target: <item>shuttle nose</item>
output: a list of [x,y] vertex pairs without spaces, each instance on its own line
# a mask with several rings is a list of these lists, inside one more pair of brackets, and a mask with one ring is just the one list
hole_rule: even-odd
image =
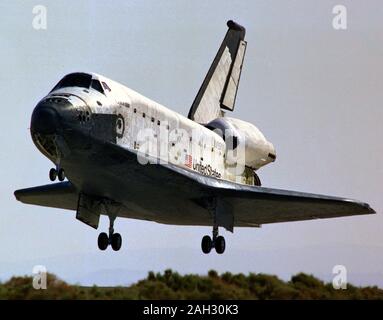
[[32,114],[31,123],[31,131],[42,134],[51,134],[55,133],[58,127],[59,123],[59,117],[58,113],[56,109],[50,106],[44,104],[42,105],[37,105]]
[[33,111],[31,118],[30,132],[33,141],[38,149],[44,154],[49,157],[52,161],[56,161],[60,156],[61,152],[65,151],[67,147],[62,144],[60,137],[62,138],[65,132],[71,131],[73,123],[74,116],[76,113],[75,109],[71,102],[67,99],[59,97],[47,97],[40,101]]
[[44,100],[38,103],[34,110],[32,114],[31,121],[31,132],[44,135],[55,134],[60,133],[65,127],[70,126],[74,117],[75,111],[72,104],[66,99],[58,97],[49,97]]

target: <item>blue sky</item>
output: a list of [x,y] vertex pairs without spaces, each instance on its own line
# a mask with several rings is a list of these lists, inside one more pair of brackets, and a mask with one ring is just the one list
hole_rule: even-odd
[[[2,1],[0,27],[0,81],[3,99],[1,118],[0,191],[0,279],[4,280],[15,274],[30,274],[34,265],[43,264],[48,270],[71,282],[105,285],[126,284],[145,276],[149,270],[159,271],[169,268],[185,273],[204,273],[213,268],[220,271],[273,273],[285,279],[297,272],[304,271],[331,281],[333,265],[341,264],[347,267],[349,281],[358,284],[378,284],[383,287],[383,234],[382,201],[383,161],[382,97],[383,7],[379,1],[341,1],[347,8],[348,30],[336,31],[332,26],[334,1],[272,1],[232,2],[220,1],[115,1],[111,2],[79,1]],[[234,19],[246,27],[248,46],[235,111],[231,116],[255,123],[276,148],[278,156],[277,161],[258,171],[264,186],[349,197],[368,202],[379,213],[374,216],[343,218],[327,220],[264,225],[261,229],[237,228],[233,234],[223,231],[227,241],[225,255],[203,255],[200,250],[200,240],[211,228],[169,226],[133,220],[117,220],[115,228],[124,238],[123,250],[100,252],[96,244],[98,232],[76,220],[74,212],[23,205],[13,198],[14,189],[49,183],[47,174],[51,164],[33,145],[28,129],[31,113],[37,102],[67,73],[74,71],[93,71],[113,79],[182,114],[186,115],[222,39],[229,19]],[[32,29],[33,7],[39,4],[46,5],[48,22],[46,31]],[[104,216],[99,230],[106,230],[108,221]]]

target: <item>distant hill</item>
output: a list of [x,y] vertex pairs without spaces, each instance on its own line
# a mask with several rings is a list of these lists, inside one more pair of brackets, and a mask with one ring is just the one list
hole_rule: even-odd
[[69,285],[52,274],[48,274],[47,290],[35,290],[32,285],[32,277],[14,277],[4,283],[0,284],[0,299],[383,299],[383,290],[377,287],[356,287],[349,284],[346,290],[334,290],[331,283],[325,283],[310,275],[300,273],[292,277],[290,281],[284,282],[275,276],[263,274],[232,274],[227,272],[220,275],[215,271],[209,271],[208,276],[192,275],[182,275],[167,269],[163,274],[150,272],[146,278],[128,287],[85,287],[77,285]]

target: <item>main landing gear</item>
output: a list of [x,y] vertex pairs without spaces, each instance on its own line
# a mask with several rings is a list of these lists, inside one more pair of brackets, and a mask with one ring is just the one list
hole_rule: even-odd
[[106,250],[109,245],[111,245],[112,249],[115,251],[121,250],[120,249],[122,245],[122,238],[120,234],[118,233],[114,233],[114,225],[115,217],[109,217],[110,222],[109,229],[109,235],[108,235],[104,232],[100,233],[98,237],[98,246],[100,250]]
[[65,174],[64,169],[60,168],[59,169],[51,168],[49,172],[49,177],[51,181],[55,181],[57,177],[59,181],[64,181],[65,179]]
[[218,233],[218,226],[214,226],[213,229],[213,237],[211,238],[210,236],[206,235],[202,238],[201,246],[203,253],[207,254],[210,253],[211,249],[214,248],[218,254],[220,254],[224,253],[225,249],[225,239],[223,236],[219,236]]

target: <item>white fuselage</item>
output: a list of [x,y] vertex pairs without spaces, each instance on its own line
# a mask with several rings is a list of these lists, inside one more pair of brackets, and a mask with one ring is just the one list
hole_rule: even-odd
[[[49,96],[60,96],[64,95],[76,106],[81,107],[84,103],[91,109],[92,113],[105,114],[118,114],[117,127],[117,144],[124,148],[137,151],[140,160],[143,164],[150,158],[158,161],[171,163],[187,169],[196,171],[202,174],[241,183],[253,184],[247,177],[246,170],[238,171],[233,170],[233,166],[238,165],[235,152],[228,152],[223,138],[213,131],[149,99],[117,82],[96,74],[92,74],[93,78],[105,83],[110,89],[103,94],[91,88],[87,89],[76,87],[67,87],[52,91]],[[243,125],[250,134],[245,134],[247,140],[242,145],[245,151],[244,156],[255,164],[252,168],[253,171],[274,160],[267,157],[271,152],[275,156],[275,151],[273,145],[267,141],[260,131],[250,124],[233,118],[237,130],[241,130]],[[246,126],[252,126],[252,131],[247,130]]]

